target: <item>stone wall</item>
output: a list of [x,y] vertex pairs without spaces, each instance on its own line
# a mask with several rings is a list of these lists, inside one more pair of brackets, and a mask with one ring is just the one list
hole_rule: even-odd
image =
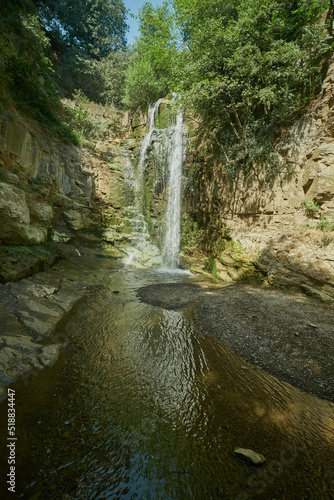
[[197,177],[188,188],[188,209],[203,227],[209,224],[217,228],[215,237],[219,237],[222,222],[228,225],[232,239],[241,242],[244,249],[248,252],[267,275],[270,283],[282,286],[296,286],[311,294],[327,300],[328,296],[334,297],[334,232],[325,228],[333,228],[334,216],[334,62],[331,63],[321,93],[308,109],[303,118],[283,134],[277,149],[280,161],[276,168],[271,168],[267,165],[254,167],[247,175],[240,172],[232,182],[222,167],[193,148],[188,159],[193,162]]

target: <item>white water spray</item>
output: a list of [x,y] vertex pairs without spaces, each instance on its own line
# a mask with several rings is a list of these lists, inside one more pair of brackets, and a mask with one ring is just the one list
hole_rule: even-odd
[[151,144],[153,132],[155,131],[155,121],[161,102],[161,98],[153,105],[149,105],[148,116],[149,129],[147,133],[144,137],[142,143],[138,163],[138,171],[140,179],[137,179],[141,182],[143,181],[142,177],[147,151]]
[[[181,220],[181,201],[182,171],[184,151],[184,137],[183,114],[179,113],[174,118],[173,123],[163,129],[156,128],[156,120],[162,99],[150,106],[148,112],[148,131],[143,138],[136,171],[132,168],[128,169],[129,180],[133,187],[133,201],[132,212],[133,242],[135,247],[131,248],[126,264],[150,264],[155,266],[160,264],[172,269],[179,268],[179,253],[181,234],[180,226]],[[150,242],[149,230],[145,219],[143,206],[145,189],[145,175],[146,163],[150,148],[153,152],[155,169],[160,171],[160,180],[162,188],[167,190],[167,207],[162,220],[161,256],[156,246]],[[167,186],[165,186],[165,179],[167,179]]]
[[129,158],[127,158],[128,168],[129,177],[126,181],[131,183],[133,191],[133,207],[128,207],[132,213],[132,236],[134,247],[130,248],[129,254],[125,262],[128,265],[137,265],[137,267],[143,267],[158,266],[162,264],[162,260],[159,249],[150,242],[150,237],[148,228],[143,211],[143,202],[145,177],[144,175],[147,152],[152,142],[152,136],[155,131],[155,121],[161,101],[160,99],[153,105],[149,107],[148,114],[148,121],[149,127],[147,132],[142,141],[137,168],[135,172]]
[[169,165],[168,197],[167,206],[167,210],[165,216],[165,236],[162,251],[164,264],[170,268],[177,268],[179,265],[179,255],[181,235],[181,224],[182,182],[182,171],[184,151],[184,139],[183,114],[181,113],[176,116],[176,123],[175,128],[171,137]]

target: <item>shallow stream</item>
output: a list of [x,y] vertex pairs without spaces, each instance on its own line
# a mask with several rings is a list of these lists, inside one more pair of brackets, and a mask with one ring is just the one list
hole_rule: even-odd
[[[272,499],[334,499],[333,451],[334,439],[334,404],[302,392],[262,371],[243,369],[244,362],[216,341],[197,332],[194,326],[191,307],[184,312],[167,310],[140,302],[136,294],[141,287],[158,283],[198,282],[198,278],[185,273],[160,270],[135,270],[114,267],[110,264],[104,267],[105,285],[86,296],[59,327],[54,338],[68,344],[54,367],[41,372],[28,383],[26,377],[11,386],[16,389],[17,434],[17,498],[68,499],[239,499],[255,498]],[[258,468],[235,460],[232,450],[238,446],[255,450],[266,457],[266,463]],[[7,407],[5,401],[0,408],[0,425],[5,425]],[[1,430],[1,446],[4,451],[6,434]],[[7,467],[3,456],[2,471]]]

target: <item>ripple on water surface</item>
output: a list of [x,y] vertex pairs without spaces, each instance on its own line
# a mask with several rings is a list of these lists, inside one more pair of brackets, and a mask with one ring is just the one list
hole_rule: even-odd
[[[123,269],[111,272],[105,288],[92,295],[79,305],[62,330],[70,339],[70,347],[55,366],[39,376],[26,388],[22,382],[17,384],[17,408],[20,449],[18,453],[18,490],[28,498],[111,498],[188,499],[304,498],[321,499],[332,498],[333,484],[333,448],[334,442],[333,405],[302,392],[247,364],[212,339],[203,337],[195,331],[190,307],[187,312],[167,310],[139,302],[136,293],[140,287],[161,282],[182,282],[192,278],[182,273],[172,273]],[[254,468],[233,459],[233,449],[238,446],[253,449],[265,455],[267,462],[259,468]]]

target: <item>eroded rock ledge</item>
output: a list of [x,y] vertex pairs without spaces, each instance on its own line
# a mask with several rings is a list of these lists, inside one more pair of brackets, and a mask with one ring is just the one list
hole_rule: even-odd
[[[100,257],[106,257],[89,252],[83,257],[76,256],[69,261],[60,261],[51,269],[34,275],[17,283],[0,284],[0,312],[1,322],[0,345],[0,402],[7,396],[6,387],[20,376],[52,366],[57,359],[64,344],[64,338],[55,336],[57,327],[62,319],[69,313],[76,302],[89,292],[91,288],[102,284],[105,279],[105,268]],[[112,266],[112,259],[107,258],[108,266]]]

